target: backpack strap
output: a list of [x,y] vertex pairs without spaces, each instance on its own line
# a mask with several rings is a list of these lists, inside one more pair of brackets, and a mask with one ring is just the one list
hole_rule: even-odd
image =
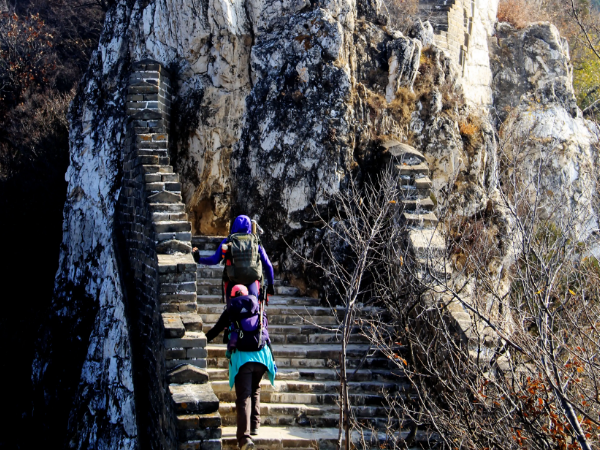
[[[225,281],[229,281],[229,279],[227,275],[227,253],[229,252],[229,248],[227,251],[223,252],[225,254],[223,255],[224,267],[222,277],[222,287],[221,291],[222,295],[222,303],[226,303],[225,296]],[[226,244],[229,244],[230,242],[231,235],[229,235],[226,240]]]

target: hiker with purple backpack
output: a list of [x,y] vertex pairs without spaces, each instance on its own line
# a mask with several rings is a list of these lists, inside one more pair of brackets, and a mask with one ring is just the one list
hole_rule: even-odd
[[[260,382],[264,374],[268,371],[270,381],[273,386],[277,368],[274,361],[268,331],[268,324],[265,307],[268,302],[268,295],[273,295],[274,271],[257,234],[252,232],[253,228],[249,217],[242,215],[235,219],[229,236],[223,240],[213,256],[200,259],[198,249],[194,247],[193,256],[198,264],[214,265],[225,259],[225,267],[223,278],[223,294],[226,299],[226,308],[214,327],[206,333],[207,341],[211,341],[225,329],[224,340],[227,345],[227,356],[229,360],[229,380],[230,388],[236,387],[237,439],[240,450],[249,450],[255,447],[251,437],[258,434],[260,423]],[[263,284],[263,268],[265,266],[268,284]]]

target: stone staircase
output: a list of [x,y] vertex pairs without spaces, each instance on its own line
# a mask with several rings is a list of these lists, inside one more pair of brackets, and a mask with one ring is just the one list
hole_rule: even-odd
[[446,245],[443,237],[438,227],[438,219],[434,211],[436,206],[431,190],[432,182],[429,176],[429,167],[425,157],[422,153],[410,146],[390,139],[382,144],[388,155],[389,161],[400,181],[400,200],[402,211],[401,219],[406,229],[405,240],[404,244],[416,277],[421,280],[430,283],[432,275],[439,280],[447,280],[452,270],[445,257]]
[[[339,421],[338,398],[339,381],[336,369],[339,365],[340,340],[336,332],[340,310],[322,306],[318,299],[299,296],[296,288],[288,286],[281,279],[276,279],[275,288],[276,296],[271,296],[267,311],[269,322],[269,333],[272,341],[275,360],[279,370],[274,387],[265,379],[261,384],[261,429],[254,440],[258,448],[281,449],[286,448],[335,448]],[[409,390],[406,380],[394,370],[396,365],[377,351],[370,348],[365,337],[356,332],[352,336],[348,351],[348,364],[353,374],[350,383],[350,398],[356,420],[370,428],[383,430],[388,421],[382,391],[396,392]],[[235,437],[235,391],[228,388],[228,362],[225,356],[226,349],[220,336],[207,346],[207,369],[212,387],[220,402],[219,409],[223,425],[222,436],[223,448],[237,448]],[[224,308],[221,298],[221,285],[222,267],[198,265],[197,276],[198,314],[202,317],[204,332],[208,331],[218,319]],[[192,243],[200,249],[202,257],[211,255],[218,246],[222,238],[194,236]],[[368,432],[371,439],[376,438],[373,448],[378,447],[383,436]]]

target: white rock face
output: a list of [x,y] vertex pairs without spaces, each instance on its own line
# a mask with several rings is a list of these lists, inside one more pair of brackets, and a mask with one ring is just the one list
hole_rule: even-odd
[[124,89],[122,78],[126,72],[128,45],[121,33],[129,21],[132,11],[123,4],[111,10],[106,19],[108,28],[113,30],[103,35],[101,49],[93,56],[88,73],[82,83],[81,92],[71,108],[71,163],[66,175],[68,186],[64,215],[63,237],[52,308],[33,365],[33,378],[37,399],[34,416],[42,422],[43,427],[39,432],[49,436],[64,436],[64,426],[69,420],[68,443],[70,448],[106,448],[135,449],[138,444],[133,389],[130,342],[120,273],[114,239],[115,209],[120,187],[121,148],[125,135],[124,96],[113,96]]
[[494,80],[492,86],[494,90],[495,106],[501,119],[505,119],[501,129],[502,145],[509,167],[514,164],[519,168],[514,178],[522,185],[531,202],[537,199],[541,203],[542,218],[560,223],[574,232],[577,239],[584,240],[598,227],[597,214],[593,205],[593,198],[596,194],[596,171],[598,131],[593,123],[582,118],[576,103],[572,83],[572,68],[570,63],[567,43],[559,34],[555,26],[548,23],[538,23],[517,31],[507,24],[498,24],[497,37],[493,56]]

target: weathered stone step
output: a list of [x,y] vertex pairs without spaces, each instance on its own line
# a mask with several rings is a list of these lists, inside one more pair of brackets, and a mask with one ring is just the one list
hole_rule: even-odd
[[150,210],[154,213],[181,213],[185,211],[185,205],[182,203],[149,203]]
[[164,183],[166,182],[171,183],[175,183],[179,182],[179,175],[175,173],[170,174],[160,173],[152,173],[144,175],[144,181],[147,183],[155,183],[160,182]]
[[[275,361],[279,369],[280,368],[311,369],[321,369],[339,367],[338,359],[318,358],[314,359],[300,358],[276,357]],[[385,358],[369,358],[363,361],[361,358],[347,359],[347,367],[353,369],[359,368],[366,369],[374,369],[387,370],[396,368],[396,365],[391,361]],[[206,368],[228,368],[228,362],[225,358],[219,357],[209,357],[205,360],[207,365],[203,366],[193,363],[199,367]]]
[[411,250],[416,258],[430,258],[434,259],[439,258],[445,258],[446,246],[444,238],[438,230],[428,229],[421,230],[411,230],[408,237],[410,251]]
[[421,199],[430,198],[431,191],[429,188],[423,189],[418,189],[415,185],[409,184],[404,184],[399,187],[401,194],[401,200],[410,199]]
[[413,176],[417,174],[420,174],[428,176],[429,174],[429,169],[428,165],[424,163],[414,165],[402,164],[396,165],[396,170],[398,170],[400,175],[406,175]]
[[188,217],[187,213],[183,212],[171,212],[168,211],[164,212],[152,212],[152,222],[178,221],[187,221]]
[[[275,380],[274,386],[264,377],[260,384],[261,388],[261,395],[265,394],[265,402],[273,402],[269,400],[269,395],[275,393],[321,393],[338,394],[340,385],[339,381],[316,381],[294,380]],[[389,392],[396,392],[400,389],[404,389],[409,387],[396,383],[375,381],[349,382],[350,392],[354,394],[380,394],[384,391]],[[213,380],[212,383],[214,392],[218,395],[221,393],[235,393],[235,389],[230,389],[228,380]]]
[[[279,368],[296,368],[300,369],[315,368],[332,368],[339,367],[339,345],[331,345],[316,344],[312,345],[278,345],[273,347],[275,362]],[[370,353],[365,359],[365,351],[370,347],[363,345],[353,344],[348,346],[347,363],[349,368],[375,369],[393,369],[396,365],[387,358],[377,352]],[[228,368],[228,360],[224,357],[226,349],[224,344],[210,344],[206,347],[208,352],[207,363],[207,368]]]
[[156,192],[167,191],[180,194],[181,192],[181,183],[177,182],[167,182],[159,181],[157,182],[146,182],[145,187],[145,191]]
[[[269,296],[269,303],[268,308],[274,305],[287,304],[301,306],[316,306],[320,305],[320,300],[308,297],[294,297],[288,296],[276,295],[274,296]],[[198,295],[198,305],[204,305],[219,304],[223,305],[221,294],[212,294],[210,295]]]
[[156,173],[167,174],[173,173],[173,167],[169,165],[142,165],[142,170],[144,174],[152,173]]
[[[278,380],[330,381],[339,381],[339,370],[331,368],[278,368],[277,377]],[[406,383],[407,380],[403,372],[396,369],[388,370],[354,369],[348,375],[350,381],[387,381],[397,383]],[[223,368],[208,368],[207,371],[211,380],[228,380],[228,367]]]
[[154,224],[155,229],[157,233],[170,233],[187,232],[191,232],[191,223],[186,220],[184,221],[162,221]]
[[[334,309],[328,307],[314,306],[304,306],[281,304],[274,305],[270,302],[266,309],[269,318],[279,315],[322,316],[329,316],[333,314],[342,314],[344,310],[341,307]],[[223,305],[205,305],[199,304],[198,309],[198,313],[207,315],[220,314],[223,310]]]
[[435,206],[433,202],[429,197],[424,199],[410,199],[402,200],[401,202],[405,210],[410,211],[419,211],[417,212],[426,211],[433,211]]
[[[321,344],[319,345],[282,345],[274,346],[272,350],[275,358],[304,358],[311,359],[332,358],[339,359],[340,351],[340,345],[329,345]],[[346,353],[348,358],[359,357],[363,357],[369,349],[369,345],[355,345],[347,345]],[[226,347],[224,344],[208,344],[206,347],[210,357],[225,357]],[[374,354],[375,352],[371,349]]]
[[[269,329],[269,335],[272,345],[281,345],[312,344],[328,344],[339,343],[341,338],[340,334],[330,333],[325,333],[323,329],[317,328],[320,332],[311,334],[290,334],[277,330],[270,326]],[[368,343],[368,339],[364,336],[357,334],[352,334],[348,343],[353,344],[363,344]],[[221,343],[223,332],[222,332],[212,341],[215,343]],[[204,331],[207,332],[211,329],[212,325],[209,324],[204,327]]]
[[424,176],[419,178],[415,178],[414,182],[414,186],[419,190],[430,189],[432,186],[432,182],[428,176]]
[[403,212],[402,217],[403,221],[409,226],[416,227],[429,228],[434,227],[438,224],[438,219],[436,215],[432,212],[424,213]]
[[386,150],[389,156],[393,158],[402,165],[416,165],[425,162],[425,158],[423,154],[411,146],[392,139],[384,142],[381,144]]
[[[278,403],[261,403],[261,425],[266,426],[300,426],[304,427],[309,426],[318,428],[336,426],[339,422],[339,410],[337,405],[304,404],[294,403],[290,404]],[[388,420],[386,411],[384,407],[376,406],[353,406],[352,410],[354,417],[358,420],[368,420],[371,425],[376,424],[377,417],[384,418],[378,426],[385,426]],[[221,402],[219,408],[224,426],[232,426],[236,425],[236,407],[234,402]]]
[[[313,324],[325,326],[337,326],[339,322],[337,318],[331,315],[314,316],[304,315],[273,315],[268,312],[269,327],[272,325],[294,325]],[[216,324],[221,314],[222,308],[220,314],[202,314],[203,322],[207,324]]]
[[[252,437],[257,448],[261,449],[278,450],[307,449],[332,450],[336,448],[337,432],[337,428],[326,428],[314,429],[303,427],[262,427],[259,431],[258,436]],[[222,432],[222,439],[223,449],[237,449],[236,431],[236,427],[223,427]]]
[[[198,274],[198,281],[200,285],[212,286],[216,286],[220,287],[222,284],[222,269],[218,277],[204,277],[199,273]],[[288,292],[280,291],[279,294],[284,295],[298,295],[298,288],[292,287],[287,285],[283,280],[279,279],[275,279],[274,284],[276,292],[278,287],[282,287],[293,290],[293,292]],[[201,272],[199,270],[196,272]]]
[[[221,280],[217,279],[212,279],[200,278],[197,290],[197,295],[221,295]],[[275,293],[279,295],[299,295],[299,289],[294,287],[275,285],[274,288]],[[214,283],[204,283],[208,280],[213,281],[218,281],[218,284]]]

